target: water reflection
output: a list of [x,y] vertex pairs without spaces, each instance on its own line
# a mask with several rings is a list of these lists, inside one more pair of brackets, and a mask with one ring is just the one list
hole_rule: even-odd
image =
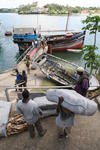
[[[32,27],[36,28],[37,26],[41,26],[41,30],[65,30],[66,28],[66,22],[67,18],[65,14],[65,16],[57,16],[39,15],[20,15],[12,13],[0,13],[0,41],[1,45],[0,60],[0,71],[3,70],[7,69],[15,65],[16,63],[16,61],[20,54],[19,53],[17,44],[14,44],[13,41],[12,37],[5,37],[5,35],[4,35],[7,30],[12,31],[13,31],[13,27]],[[83,20],[86,18],[86,15],[71,15],[69,19],[68,30],[80,31],[81,30],[83,26],[82,21]],[[78,54],[74,53],[66,52],[64,53],[56,53],[56,56],[58,56],[70,61],[72,61],[78,64],[81,64],[81,66],[83,62],[82,59],[82,54],[80,53]],[[93,42],[93,38],[87,32],[85,40],[85,44],[90,44]],[[100,43],[99,36],[100,38],[100,33],[98,33],[97,36],[97,45],[99,48],[97,52],[99,55],[100,53]]]
[[82,59],[83,61],[82,56],[82,52],[78,53],[76,53],[65,51],[67,52],[63,52],[53,53],[53,55],[54,55],[61,58],[71,62],[73,62],[78,65],[80,65],[80,62],[82,65]]
[[15,58],[17,63],[19,62],[24,58],[22,56],[23,52],[24,51],[18,51],[16,54]]

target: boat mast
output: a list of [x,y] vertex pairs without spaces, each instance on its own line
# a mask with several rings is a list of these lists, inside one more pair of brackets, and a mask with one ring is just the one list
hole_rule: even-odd
[[38,30],[38,7],[37,9],[37,32]]
[[37,16],[37,28],[36,26],[38,32],[38,15],[39,13],[38,2],[36,2],[36,6]]
[[68,10],[67,16],[66,27],[66,31],[68,31],[68,27],[69,15],[70,14]]

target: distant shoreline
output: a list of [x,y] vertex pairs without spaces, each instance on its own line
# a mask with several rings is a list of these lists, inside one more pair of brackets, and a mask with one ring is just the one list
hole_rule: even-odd
[[[65,16],[67,14],[65,13],[59,14],[51,13],[53,14],[45,13],[25,13],[11,12],[0,12],[0,13],[4,14],[2,13],[6,13],[10,14],[10,13],[14,14],[15,13],[19,15],[33,15],[31,14],[36,15],[43,15],[56,16]],[[83,15],[81,14],[86,15],[99,15],[100,17],[100,13],[72,13],[69,15]]]

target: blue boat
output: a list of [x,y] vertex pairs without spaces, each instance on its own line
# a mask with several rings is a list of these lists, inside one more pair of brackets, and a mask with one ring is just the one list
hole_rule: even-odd
[[22,42],[33,42],[33,41],[38,39],[38,34],[36,34],[36,30],[33,28],[14,28],[13,36],[13,40],[15,43]]
[[14,28],[13,33],[13,39],[14,43],[17,43],[19,48],[19,50],[24,51],[30,46],[32,45],[32,42],[37,41],[39,36],[36,32],[37,31],[33,28]]
[[33,42],[33,41],[38,39],[38,34],[33,34],[29,33],[27,34],[14,34],[13,36],[13,40],[15,43],[20,42]]

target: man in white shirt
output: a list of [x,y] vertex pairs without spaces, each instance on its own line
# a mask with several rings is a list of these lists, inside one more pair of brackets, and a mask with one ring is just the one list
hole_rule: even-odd
[[58,138],[60,139],[64,137],[68,137],[71,132],[71,129],[74,124],[74,118],[75,114],[66,108],[64,108],[61,104],[63,103],[64,99],[61,95],[59,98],[59,99],[57,107],[57,111],[58,115],[56,118],[56,124],[58,128]]
[[18,101],[16,109],[17,109],[17,112],[23,114],[24,118],[27,123],[29,132],[31,137],[34,137],[35,135],[35,126],[37,130],[37,131],[39,135],[40,136],[44,136],[47,130],[45,128],[44,130],[41,124],[40,117],[42,115],[42,111],[41,110],[34,101],[29,98],[29,93],[27,89],[25,89],[22,93],[23,99]]

